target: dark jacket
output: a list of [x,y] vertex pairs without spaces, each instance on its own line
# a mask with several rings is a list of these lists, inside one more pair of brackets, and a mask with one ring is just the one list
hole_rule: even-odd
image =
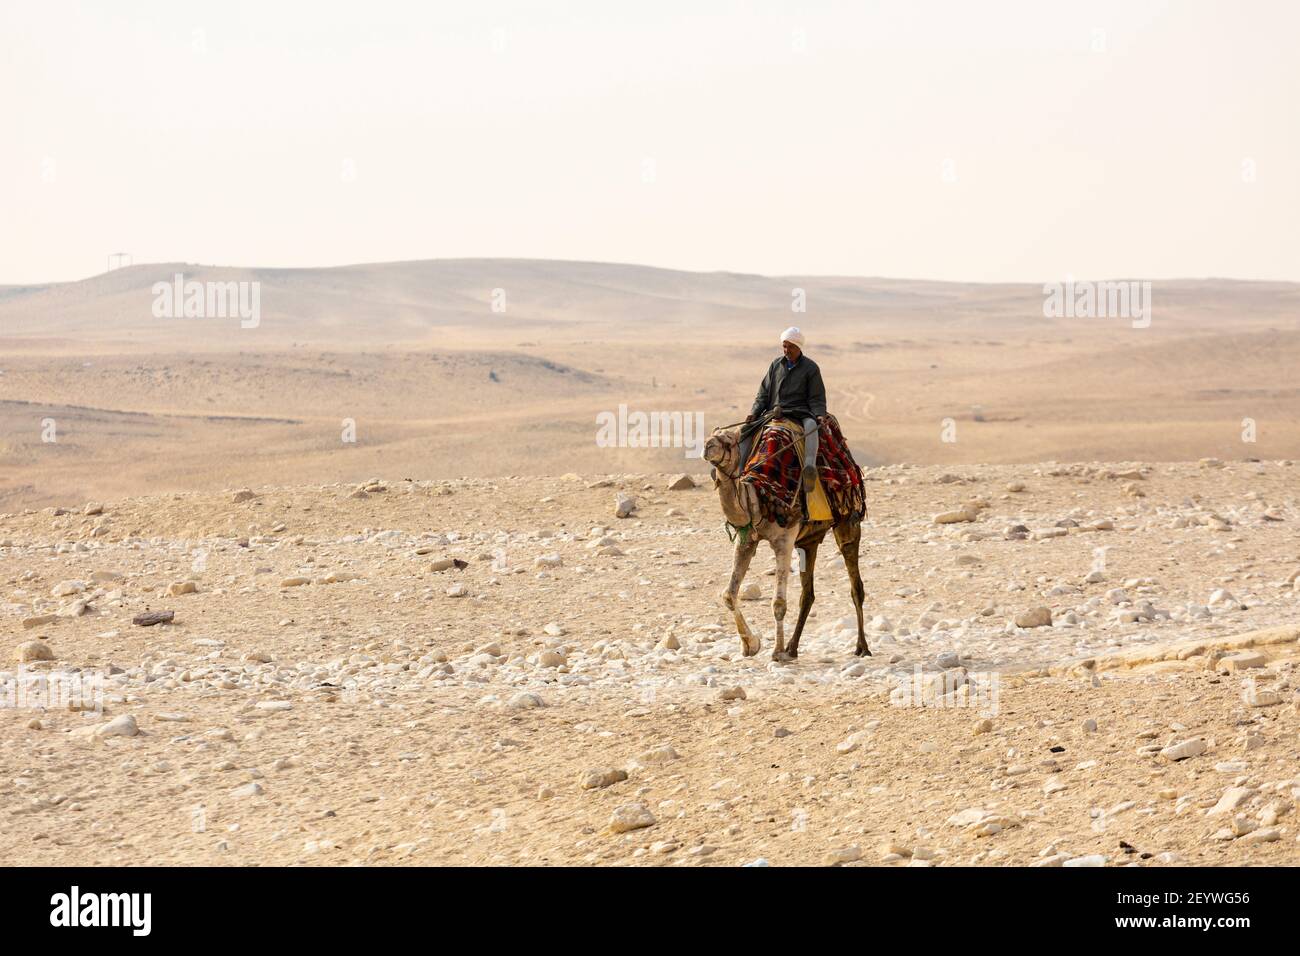
[[802,354],[792,369],[786,370],[784,357],[778,357],[770,366],[760,386],[750,414],[755,418],[762,415],[775,405],[780,405],[782,417],[800,420],[807,417],[817,418],[825,415],[827,411],[825,390],[819,367],[806,354]]

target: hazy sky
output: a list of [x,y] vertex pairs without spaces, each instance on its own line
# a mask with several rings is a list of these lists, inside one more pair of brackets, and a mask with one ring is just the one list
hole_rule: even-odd
[[1122,276],[1300,279],[1300,2],[1257,0],[790,2],[274,2],[3,0],[0,20],[0,284],[73,279],[104,271],[108,252],[127,251],[139,262],[177,260],[231,265],[302,266],[441,257],[496,256],[606,260],[700,270],[871,275],[989,281]]

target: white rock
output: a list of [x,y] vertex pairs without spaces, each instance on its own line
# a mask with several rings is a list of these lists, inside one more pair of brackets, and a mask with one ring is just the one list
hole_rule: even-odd
[[830,850],[823,858],[823,862],[827,865],[836,865],[858,861],[862,858],[862,852],[859,846],[851,845]]
[[1232,673],[1243,670],[1264,667],[1267,663],[1267,659],[1262,653],[1250,651],[1244,651],[1223,657],[1217,662],[1216,670],[1221,673]]
[[34,640],[19,644],[15,650],[15,660],[21,663],[40,661],[53,660],[54,656],[49,646],[43,642]]
[[534,693],[523,692],[515,695],[508,700],[505,705],[506,710],[517,711],[539,708],[545,706],[544,702],[540,696]]
[[633,803],[616,808],[611,817],[609,827],[612,832],[621,833],[649,827],[655,825],[657,820],[647,807],[641,803]]
[[629,762],[629,768],[635,769],[664,764],[680,759],[680,756],[670,744],[664,744],[649,749],[639,754]]
[[1162,748],[1159,755],[1170,761],[1179,761],[1205,753],[1207,749],[1206,742],[1200,738],[1195,738]]
[[1208,811],[1208,817],[1233,812],[1252,797],[1256,791],[1246,787],[1231,787],[1226,789],[1216,805]]
[[1279,829],[1275,827],[1264,827],[1252,831],[1242,836],[1238,842],[1245,844],[1251,844],[1278,841],[1281,837],[1281,833]]
[[1015,626],[1022,628],[1032,628],[1050,626],[1052,622],[1052,614],[1049,608],[1040,606],[1020,613],[1015,618]]
[[621,769],[606,769],[604,770],[593,770],[585,771],[579,775],[578,783],[580,788],[584,790],[602,789],[628,779],[628,773]]
[[566,663],[566,657],[561,653],[554,650],[544,650],[538,655],[537,662],[538,666],[544,668],[549,668],[558,667]]

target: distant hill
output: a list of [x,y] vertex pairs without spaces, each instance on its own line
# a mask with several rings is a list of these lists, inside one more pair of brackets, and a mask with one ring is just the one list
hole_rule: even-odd
[[[497,328],[512,335],[592,332],[616,338],[624,329],[641,334],[656,324],[672,330],[704,324],[746,331],[756,319],[767,325],[808,322],[826,330],[946,326],[1008,328],[1045,325],[1041,284],[981,284],[834,276],[765,276],[722,272],[700,273],[609,263],[508,259],[457,259],[385,263],[309,269],[233,268],[180,263],[140,264],[70,283],[0,287],[0,338],[30,346],[44,339],[122,347],[222,350],[317,344],[356,347],[396,345],[439,346],[458,330]],[[1256,319],[1300,313],[1300,284],[1219,280],[1156,281],[1153,294],[1160,315],[1187,323],[1221,322],[1247,311]],[[260,325],[242,330],[237,319],[154,317],[155,283],[171,283],[178,273],[195,282],[259,282]],[[806,314],[791,311],[796,288],[806,297]]]

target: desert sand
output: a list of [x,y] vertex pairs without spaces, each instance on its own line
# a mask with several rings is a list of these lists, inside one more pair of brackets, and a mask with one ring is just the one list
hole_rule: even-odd
[[[771,556],[761,552],[750,577],[759,597],[741,604],[766,647],[748,659],[717,597],[730,568],[712,488],[667,491],[668,475],[628,475],[273,487],[126,499],[103,506],[4,515],[0,568],[10,649],[34,658],[24,673],[102,675],[102,713],[5,708],[0,714],[0,857],[11,863],[368,863],[851,864],[1277,864],[1297,861],[1297,574],[1295,468],[1290,463],[873,469],[863,555],[873,657],[857,660],[845,574],[832,550],[819,562],[818,597],[797,663],[771,662]],[[968,523],[933,524],[933,513],[978,497],[988,502]],[[1014,618],[1036,606],[1050,609],[1053,625],[1019,629]],[[171,609],[171,624],[133,626],[137,614]],[[615,494],[636,496],[637,512],[613,518]]]
[[[826,378],[830,403],[863,465],[1270,458],[1295,457],[1300,446],[1300,285],[1192,280],[1153,283],[1150,327],[1122,318],[1045,318],[1042,285],[981,285],[880,279],[685,273],[637,266],[519,260],[444,260],[309,270],[227,269],[180,263],[133,266],[71,284],[0,288],[0,508],[59,505],[70,501],[265,483],[359,481],[376,474],[394,479],[706,470],[678,449],[603,448],[596,445],[596,415],[619,409],[700,413],[708,429],[743,418],[784,327],[799,324]],[[260,282],[260,324],[247,329],[235,318],[155,318],[151,288],[179,273],[196,282]],[[55,421],[57,442],[44,441],[46,419]],[[1254,442],[1243,441],[1245,418],[1254,422]],[[346,420],[354,424],[355,442],[343,442]],[[801,288],[806,312],[790,311]]]
[[[1296,285],[1210,281],[1157,282],[1150,328],[1119,319],[1044,319],[1042,287],[688,273],[601,264],[472,260],[309,270],[226,270],[178,264],[136,266],[74,284],[0,289],[0,681],[0,861],[27,864],[1173,865],[1296,864],[1300,770],[1300,576]],[[760,550],[742,609],[765,647],[748,658],[720,601],[732,555],[706,465],[677,448],[600,447],[595,416],[618,408],[701,413],[708,428],[742,418],[784,325],[803,325],[869,489],[862,553],[872,657],[858,659],[846,576],[830,542],[818,561],[817,598],[797,662],[772,662],[772,555]],[[173,275],[262,282],[262,321],[153,318],[150,287]],[[793,288],[807,291],[807,313],[790,315]],[[936,524],[935,516],[966,507],[967,520]],[[618,496],[637,500],[631,516],[615,516]],[[163,610],[170,623],[132,623]]]

